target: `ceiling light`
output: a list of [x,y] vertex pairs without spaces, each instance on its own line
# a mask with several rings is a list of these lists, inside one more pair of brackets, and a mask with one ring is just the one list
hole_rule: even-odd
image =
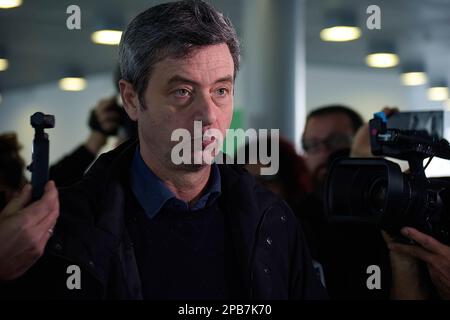
[[350,41],[358,39],[361,35],[361,31],[359,27],[345,26],[335,26],[333,27],[321,29],[320,36],[323,41],[340,42]]
[[106,30],[100,30],[96,31],[91,35],[91,39],[94,43],[108,45],[118,45],[120,42],[122,31],[116,30],[110,30],[104,29]]
[[66,77],[59,80],[59,87],[61,90],[68,91],[81,91],[85,89],[87,84],[86,80],[84,78],[80,77]]
[[401,80],[404,86],[416,86],[425,84],[427,81],[427,76],[425,72],[406,72],[401,74]]
[[9,9],[17,7],[21,5],[22,4],[22,0],[0,0],[0,9]]
[[444,101],[448,99],[449,98],[449,94],[448,87],[444,86],[437,86],[435,87],[430,87],[427,92],[428,99],[432,101]]
[[408,86],[416,86],[425,84],[428,81],[424,66],[422,64],[418,63],[410,63],[402,66],[401,80],[403,85]]
[[340,42],[351,41],[360,38],[361,34],[361,29],[357,25],[356,20],[356,16],[352,12],[346,11],[332,11],[327,14],[326,19],[325,27],[321,30],[320,34],[321,40],[326,41]]
[[378,68],[389,68],[397,66],[399,63],[399,58],[395,51],[394,45],[389,42],[380,42],[371,45],[369,53],[366,57],[366,63],[369,67]]
[[4,70],[8,69],[9,64],[8,59],[2,58],[0,58],[0,71],[6,71]]
[[378,68],[389,68],[397,66],[399,62],[399,58],[396,54],[392,53],[387,53],[382,52],[378,53],[374,53],[370,54],[366,57],[366,63],[369,67]]

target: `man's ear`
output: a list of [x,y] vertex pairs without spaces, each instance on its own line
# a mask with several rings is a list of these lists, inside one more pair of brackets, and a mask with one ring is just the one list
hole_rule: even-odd
[[133,88],[132,84],[122,79],[119,82],[120,92],[123,103],[124,108],[128,115],[131,120],[136,121],[137,121],[138,117],[138,113],[139,103],[138,93]]

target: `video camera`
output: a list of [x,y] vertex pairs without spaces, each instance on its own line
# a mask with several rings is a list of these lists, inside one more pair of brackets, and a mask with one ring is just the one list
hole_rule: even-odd
[[450,160],[450,145],[446,140],[430,134],[424,130],[404,130],[387,128],[387,119],[385,113],[379,112],[369,123],[369,132],[372,152],[374,156],[385,156],[408,161],[410,169],[408,173],[402,173],[400,166],[396,163],[382,158],[346,158],[336,159],[332,164],[328,174],[325,189],[325,200],[326,214],[329,221],[344,222],[377,223],[381,229],[385,230],[391,235],[403,242],[408,241],[400,235],[400,229],[405,226],[413,227],[429,235],[446,244],[450,244],[450,184],[444,180],[431,178],[427,178],[425,174],[424,159],[436,157]]

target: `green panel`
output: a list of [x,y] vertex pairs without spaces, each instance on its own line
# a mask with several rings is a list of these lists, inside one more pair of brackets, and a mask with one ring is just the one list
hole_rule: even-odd
[[[233,116],[232,121],[230,125],[230,129],[244,129],[245,123],[244,113],[241,107],[240,109],[233,112]],[[233,149],[234,154],[227,154],[232,157],[233,157],[238,148],[242,145],[242,139],[239,138],[235,140],[235,144]],[[227,140],[225,136],[221,151],[225,153]],[[239,135],[243,137],[245,135]]]

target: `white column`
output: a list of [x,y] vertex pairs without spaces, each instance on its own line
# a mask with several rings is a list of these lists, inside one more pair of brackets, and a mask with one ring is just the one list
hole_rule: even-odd
[[243,58],[241,78],[239,82],[241,88],[248,128],[279,128],[281,133],[297,145],[299,144],[300,135],[304,125],[306,111],[305,106],[305,41],[304,10],[305,6],[303,0],[244,0],[243,5],[242,38]]

